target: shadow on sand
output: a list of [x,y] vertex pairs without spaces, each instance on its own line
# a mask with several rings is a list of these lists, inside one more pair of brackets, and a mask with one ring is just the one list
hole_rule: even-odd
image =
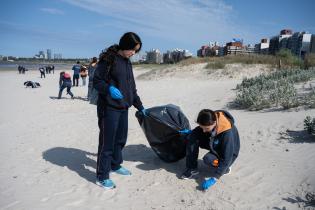
[[[69,96],[67,97],[61,97],[61,99],[65,99],[70,100],[68,99],[72,100],[76,100],[88,101],[88,99],[83,97],[78,96],[74,96],[74,98],[73,99]],[[58,97],[54,96],[49,96],[50,99],[55,100],[59,100]]]
[[[77,173],[81,177],[85,179],[90,182],[94,183],[96,175],[94,171],[89,170],[88,167],[96,168],[96,161],[90,158],[89,156],[96,156],[97,154],[89,152],[74,148],[56,147],[45,151],[42,155],[44,160],[61,167],[66,167],[71,170]],[[168,172],[175,174],[179,179],[185,169],[185,158],[179,161],[171,163],[167,163],[158,158],[155,154],[152,149],[143,144],[139,144],[137,145],[127,145],[123,150],[123,156],[125,161],[140,162],[136,167],[139,169],[147,171],[156,170],[160,170],[164,169]],[[200,185],[204,181],[204,177],[209,177],[214,176],[209,167],[204,164],[202,160],[198,160],[200,174],[193,178],[198,185],[197,190],[201,190]]]
[[[140,162],[136,167],[142,170],[148,171],[153,170],[160,170],[164,169],[168,172],[175,174],[177,178],[181,179],[180,178],[186,167],[185,164],[185,158],[176,162],[170,163],[165,162],[159,158],[153,151],[152,149],[143,144],[137,145],[128,145],[123,149],[124,160],[136,162]],[[199,171],[199,175],[195,176],[194,179],[198,185],[196,190],[201,190],[200,185],[204,181],[204,177],[212,177],[214,174],[208,166],[204,164],[202,160],[198,160]]]
[[291,143],[315,143],[315,136],[313,136],[307,133],[307,132],[303,130],[299,131],[287,130],[285,132],[281,132],[280,135],[281,135],[280,139],[284,139],[289,141]]
[[90,182],[95,183],[96,176],[95,172],[93,172],[86,168],[86,166],[96,168],[96,162],[92,159],[87,156],[96,156],[96,154],[84,151],[79,149],[71,148],[60,147],[56,147],[45,151],[42,155],[45,160],[59,166],[64,167],[66,166],[69,169],[75,172],[80,176]]
[[[297,204],[300,208],[307,209],[314,209],[311,207],[315,207],[315,193],[311,193],[309,192],[305,194],[305,199],[304,199],[299,196],[297,196],[285,198],[282,199],[288,202],[293,204]],[[278,207],[273,207],[273,209],[280,210],[284,210],[287,208],[283,207],[282,209]]]

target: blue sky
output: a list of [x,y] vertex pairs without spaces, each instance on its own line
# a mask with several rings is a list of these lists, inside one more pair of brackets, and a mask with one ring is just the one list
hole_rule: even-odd
[[141,0],[31,0],[27,1],[9,0],[2,0],[0,10],[0,55],[10,55],[22,57],[31,57],[41,50],[52,49],[54,53],[62,53],[64,58],[98,56],[101,50],[118,41],[122,34],[129,31],[137,32],[143,41],[143,52],[158,47],[162,52],[175,48],[187,49],[194,54],[199,47],[212,41],[218,41],[221,45],[235,38],[242,38],[246,44],[258,43],[261,38],[277,35],[282,28],[289,28],[295,31],[307,31],[315,34],[315,0],[266,0],[262,1],[248,0]]

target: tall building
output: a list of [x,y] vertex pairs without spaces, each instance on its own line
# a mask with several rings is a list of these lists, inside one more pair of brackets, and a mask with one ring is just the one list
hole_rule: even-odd
[[163,54],[163,62],[166,63],[176,63],[182,60],[187,59],[187,58],[192,57],[192,55],[188,50],[184,50],[176,48]]
[[44,51],[39,51],[38,57],[41,58],[45,59],[46,57]]
[[304,59],[305,55],[310,52],[311,42],[311,40],[312,34],[307,33],[303,33],[300,37],[299,41],[301,44],[300,52],[299,56],[303,59]]
[[163,58],[161,52],[157,49],[152,49],[151,51],[147,52],[146,58],[146,62],[150,63],[154,63],[159,64],[163,62]]
[[299,43],[299,37],[301,36],[301,32],[296,32],[289,38],[288,43],[288,47],[291,51],[291,53],[297,56],[299,56],[300,53],[299,52],[300,47],[301,47]]
[[280,31],[279,40],[279,50],[284,49],[288,49],[288,41],[289,39],[292,35],[292,30],[288,29],[284,29]]
[[55,53],[54,55],[54,59],[62,59],[62,54],[60,53]]
[[270,44],[269,39],[265,38],[263,38],[260,43],[255,45],[255,49],[254,52],[260,54],[268,54],[269,50],[269,46]]
[[47,49],[47,59],[50,60],[52,59],[52,50],[51,49]]

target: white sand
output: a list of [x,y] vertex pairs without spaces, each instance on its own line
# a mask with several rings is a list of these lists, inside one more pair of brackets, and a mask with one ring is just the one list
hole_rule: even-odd
[[[45,79],[40,79],[38,71],[28,72],[24,75],[19,75],[15,72],[0,72],[1,79],[0,132],[1,145],[0,150],[0,178],[1,184],[0,209],[157,209],[284,209],[308,209],[298,197],[305,200],[306,192],[315,192],[315,143],[310,143],[310,139],[302,139],[303,119],[308,115],[315,117],[315,110],[299,108],[286,111],[281,110],[253,112],[229,109],[225,106],[235,98],[234,89],[242,78],[236,77],[229,79],[225,77],[207,76],[201,72],[202,67],[199,63],[193,67],[182,67],[183,73],[171,73],[164,76],[148,74],[150,80],[137,80],[138,92],[146,108],[172,103],[181,107],[193,126],[197,114],[201,108],[228,109],[235,118],[241,138],[241,148],[240,155],[232,168],[232,174],[222,177],[216,185],[206,192],[200,191],[198,187],[207,173],[207,169],[200,159],[200,169],[201,173],[197,179],[183,180],[178,178],[185,168],[185,160],[170,164],[164,163],[152,152],[134,115],[135,109],[131,108],[129,114],[129,132],[127,144],[124,150],[124,166],[132,171],[132,176],[126,177],[111,173],[111,177],[118,187],[113,190],[105,190],[94,184],[95,180],[96,155],[98,143],[98,133],[96,107],[80,99],[71,100],[64,92],[62,100],[50,99],[58,95],[58,71],[53,75],[47,75]],[[43,87],[37,89],[25,88],[22,83],[27,80],[39,81]],[[76,87],[71,89],[76,96],[86,97],[87,87]],[[207,152],[200,149],[199,159]],[[137,69],[136,75],[144,72]],[[242,74],[250,74],[246,69]],[[257,74],[254,67],[253,75]]]

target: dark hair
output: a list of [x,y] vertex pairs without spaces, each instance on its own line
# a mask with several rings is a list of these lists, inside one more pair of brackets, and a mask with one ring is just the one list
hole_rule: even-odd
[[139,52],[142,46],[142,43],[140,37],[136,34],[132,32],[127,32],[129,33],[126,33],[120,38],[119,45],[115,44],[110,46],[110,47],[105,50],[103,50],[99,56],[99,61],[105,61],[107,64],[112,65],[113,65],[115,58],[115,57],[118,53],[119,50],[131,50],[135,48],[139,43],[140,47],[136,52],[136,53]]
[[93,57],[89,65],[94,64],[92,63],[97,63],[97,57]]
[[203,126],[207,126],[212,125],[214,124],[216,120],[216,116],[214,112],[215,111],[213,111],[209,109],[204,109],[200,111],[197,118],[197,123]]
[[137,53],[141,50],[142,44],[140,37],[135,33],[131,32],[126,32],[120,39],[119,44],[119,48],[122,50],[130,50],[135,49],[135,48],[139,43],[140,47],[136,52]]
[[108,48],[104,51],[103,50],[99,56],[99,61],[104,61],[109,65],[113,65],[116,54],[117,55],[119,48],[120,47],[117,44],[113,45]]
[[79,61],[75,62],[78,64],[81,62]]

